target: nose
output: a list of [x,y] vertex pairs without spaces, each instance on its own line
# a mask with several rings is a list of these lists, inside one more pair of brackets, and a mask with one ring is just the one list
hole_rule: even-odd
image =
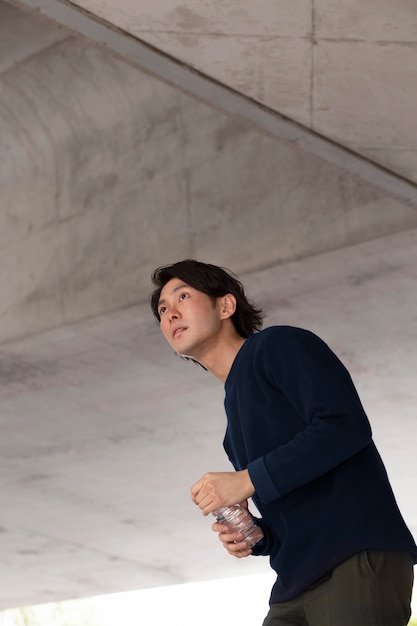
[[174,307],[170,309],[168,313],[168,317],[170,321],[173,320],[179,319],[180,315],[178,311],[178,310]]

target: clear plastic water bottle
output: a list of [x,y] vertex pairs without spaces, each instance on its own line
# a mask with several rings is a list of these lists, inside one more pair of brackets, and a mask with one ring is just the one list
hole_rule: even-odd
[[227,525],[230,531],[243,533],[244,541],[248,542],[248,547],[251,548],[262,539],[264,535],[262,529],[254,523],[254,521],[248,510],[244,507],[240,505],[235,505],[231,506],[221,507],[212,512],[219,523]]

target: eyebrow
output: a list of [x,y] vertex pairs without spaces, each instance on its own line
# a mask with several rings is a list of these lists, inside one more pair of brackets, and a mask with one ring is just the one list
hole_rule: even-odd
[[[190,286],[184,283],[183,283],[179,285],[178,285],[172,289],[171,294],[171,295],[182,289],[186,288],[190,288]],[[157,306],[159,307],[161,304],[165,304],[167,300],[163,299],[159,299],[158,302]]]

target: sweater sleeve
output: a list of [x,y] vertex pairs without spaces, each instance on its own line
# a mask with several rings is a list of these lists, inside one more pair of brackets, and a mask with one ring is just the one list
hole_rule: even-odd
[[[287,327],[278,335],[267,335],[258,348],[257,362],[260,372],[273,387],[283,393],[305,423],[305,427],[286,443],[249,463],[248,470],[258,496],[262,502],[269,503],[318,478],[353,456],[370,443],[372,435],[370,425],[350,376],[343,364],[323,341],[308,331]],[[277,420],[291,419],[284,415],[276,415]]]

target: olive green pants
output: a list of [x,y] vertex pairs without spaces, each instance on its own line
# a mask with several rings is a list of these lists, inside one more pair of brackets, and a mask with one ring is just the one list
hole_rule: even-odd
[[269,612],[262,626],[404,626],[409,622],[411,612],[410,605],[413,582],[413,565],[411,557],[405,554],[394,552],[364,551],[354,556],[335,568],[330,578],[316,587],[301,594],[291,601],[271,605]]

